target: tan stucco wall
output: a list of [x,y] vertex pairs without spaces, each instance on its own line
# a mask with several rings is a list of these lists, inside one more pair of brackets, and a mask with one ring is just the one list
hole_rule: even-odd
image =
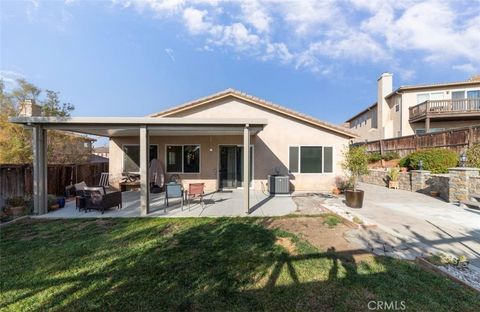
[[374,108],[369,111],[367,111],[350,121],[349,128],[352,132],[356,133],[359,137],[353,140],[356,142],[367,140],[371,141],[379,139],[380,133],[376,126],[377,118],[377,110],[378,109]]
[[[479,120],[472,120],[464,121],[458,120],[460,121],[431,121],[430,124],[430,129],[438,128],[442,128],[446,130],[450,129],[468,127],[473,125],[477,126],[480,124]],[[412,127],[413,132],[417,129],[424,129],[425,127],[425,123],[423,122],[419,122],[417,123],[411,124],[411,129]]]
[[[172,117],[206,118],[233,117],[267,118],[268,122],[264,129],[252,138],[251,142],[254,146],[254,189],[261,189],[262,183],[266,182],[267,175],[275,173],[275,168],[279,170],[280,174],[288,174],[288,151],[290,145],[311,145],[332,146],[334,153],[334,172],[323,174],[290,174],[292,186],[297,191],[310,191],[331,190],[334,185],[335,176],[343,175],[341,164],[343,158],[342,153],[344,147],[348,145],[349,138],[322,128],[318,128],[266,109],[260,108],[234,98],[227,98],[201,107],[178,113]],[[173,136],[171,137],[151,137],[150,144],[159,144],[160,161],[165,162],[165,144],[201,144],[201,174],[185,174],[181,176],[186,184],[192,181],[205,181],[208,190],[214,190],[218,189],[217,166],[219,159],[218,144],[242,144],[244,139],[240,136],[193,136],[187,137]],[[113,138],[110,142],[110,171],[112,178],[121,176],[123,161],[122,144],[138,143],[138,138]]]
[[[421,127],[416,124],[412,125],[409,122],[409,107],[417,105],[417,95],[420,94],[436,92],[444,92],[444,99],[451,99],[452,92],[457,91],[463,91],[480,90],[480,83],[477,85],[466,88],[464,87],[462,88],[457,86],[448,88],[434,88],[418,91],[404,92],[402,95],[402,112],[403,116],[402,121],[402,136],[410,135],[414,134],[414,128]],[[468,122],[462,121],[452,121],[447,123],[444,128],[456,128],[464,126],[474,125],[478,125],[478,121],[472,121]]]
[[[434,87],[422,90],[404,91],[401,94],[390,97],[386,102],[387,107],[383,111],[383,125],[378,125],[378,129],[372,128],[370,118],[368,115],[371,112],[366,112],[350,122],[350,129],[361,137],[355,140],[357,141],[385,139],[397,137],[400,131],[401,136],[413,135],[416,128],[424,128],[424,123],[409,124],[409,108],[418,104],[417,99],[418,94],[443,92],[443,99],[452,99],[452,92],[459,91],[471,91],[480,89],[480,84],[467,87],[461,87],[457,86],[449,87]],[[465,121],[465,120],[442,122],[436,122],[432,120],[430,128],[442,128],[449,129],[469,126],[472,125],[478,125],[478,120]],[[401,97],[400,104],[400,112],[395,112],[395,102],[397,97]],[[364,120],[366,116],[368,124],[355,127],[359,120]]]
[[[190,183],[200,180],[206,184],[206,190],[215,190],[218,188],[217,181],[217,168],[219,151],[218,146],[224,144],[243,144],[243,136],[192,136],[188,137],[182,136],[150,136],[150,144],[154,144],[158,145],[158,158],[163,168],[165,168],[165,155],[166,145],[185,144],[200,144],[200,173],[185,173],[179,175],[186,186]],[[124,137],[120,138],[114,138],[110,140],[110,171],[111,177],[114,183],[118,181],[123,171],[123,151],[122,146],[125,144],[139,144],[139,138],[135,137]],[[166,181],[170,178],[171,174],[166,173]]]

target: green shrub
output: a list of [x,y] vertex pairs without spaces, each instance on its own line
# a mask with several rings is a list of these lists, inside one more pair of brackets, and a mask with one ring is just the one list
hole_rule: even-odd
[[478,144],[474,144],[471,148],[468,149],[467,154],[467,165],[470,167],[476,167],[476,168],[480,167],[480,143],[476,143]]
[[381,159],[389,161],[389,160],[398,159],[400,158],[399,153],[394,151],[390,151],[381,155],[380,152],[369,152],[367,155],[369,164],[370,163],[380,161]]
[[384,154],[382,158],[385,160],[390,161],[388,160],[398,159],[400,158],[399,153],[395,151],[389,151]]
[[431,171],[431,173],[444,173],[448,172],[448,168],[457,166],[458,162],[458,157],[457,153],[451,150],[445,149],[434,148],[422,150],[412,153],[400,160],[399,166],[403,167],[407,167],[415,170],[419,169],[419,163],[421,159],[423,162],[423,169]]
[[399,167],[402,167],[409,168],[409,156],[407,156],[400,159],[399,163]]
[[369,152],[367,158],[368,156],[368,162],[371,163],[376,162],[382,159],[380,152]]
[[14,207],[24,206],[25,205],[25,201],[23,197],[19,196],[15,196],[15,197],[8,198],[6,201],[9,206]]
[[324,224],[326,224],[331,228],[332,228],[341,223],[343,221],[340,218],[334,215],[330,215],[324,218]]
[[53,205],[57,204],[57,196],[52,194],[48,194],[47,199],[48,205],[49,207]]

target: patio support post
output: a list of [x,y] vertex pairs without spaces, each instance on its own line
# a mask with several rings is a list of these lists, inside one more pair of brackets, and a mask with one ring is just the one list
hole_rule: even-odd
[[250,176],[249,178],[250,170],[250,133],[249,124],[246,124],[244,130],[243,141],[243,147],[244,145],[243,151],[244,155],[243,156],[243,199],[244,210],[248,215],[250,206],[249,190],[249,186]]
[[33,186],[34,214],[39,215],[47,213],[47,143],[47,131],[42,127],[37,125],[33,127],[33,134],[32,138],[33,142]]
[[425,133],[429,133],[430,131],[430,119],[428,116],[425,120]]
[[149,134],[148,128],[145,124],[140,127],[140,185],[141,189],[140,196],[141,214],[146,216],[149,212],[149,197],[150,193],[149,176]]

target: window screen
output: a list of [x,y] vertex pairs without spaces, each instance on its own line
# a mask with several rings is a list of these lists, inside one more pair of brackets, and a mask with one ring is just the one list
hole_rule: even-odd
[[181,146],[167,146],[166,153],[167,153],[166,158],[167,165],[166,163],[167,172],[182,172],[182,153],[183,147]]
[[289,147],[289,171],[293,173],[297,173],[299,168],[298,167],[298,154],[299,150],[298,146],[293,146]]
[[465,91],[454,91],[451,93],[452,99],[464,99],[465,97]]
[[322,173],[322,146],[302,146],[300,150],[301,151],[300,156],[300,168],[301,173]]
[[426,93],[427,94],[417,94],[417,104],[423,103],[424,102],[428,100],[430,100],[430,94]]
[[[140,172],[140,149],[138,144],[133,144],[131,145],[123,145],[123,172]],[[157,157],[158,153],[158,145],[149,145],[149,161]]]
[[326,173],[332,173],[333,171],[333,148],[331,147],[324,147],[324,166],[323,171]]
[[184,172],[187,173],[199,173],[200,171],[200,146],[198,145],[185,145],[184,148],[183,156]]
[[126,172],[139,172],[140,156],[139,150],[139,146],[137,145],[124,145],[123,148],[124,155],[123,162],[123,171]]

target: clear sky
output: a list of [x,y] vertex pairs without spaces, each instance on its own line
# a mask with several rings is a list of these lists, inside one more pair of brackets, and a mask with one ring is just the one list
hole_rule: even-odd
[[339,123],[376,101],[376,79],[385,70],[394,74],[394,86],[413,84],[464,80],[480,72],[480,2],[476,0],[437,1],[385,0],[300,1],[215,1],[211,0],[183,1],[179,0],[111,1],[1,1],[1,40],[0,71],[8,87],[12,88],[15,77],[23,77],[41,87],[61,92],[61,98],[76,105],[75,116],[141,116],[231,87],[331,122]]

